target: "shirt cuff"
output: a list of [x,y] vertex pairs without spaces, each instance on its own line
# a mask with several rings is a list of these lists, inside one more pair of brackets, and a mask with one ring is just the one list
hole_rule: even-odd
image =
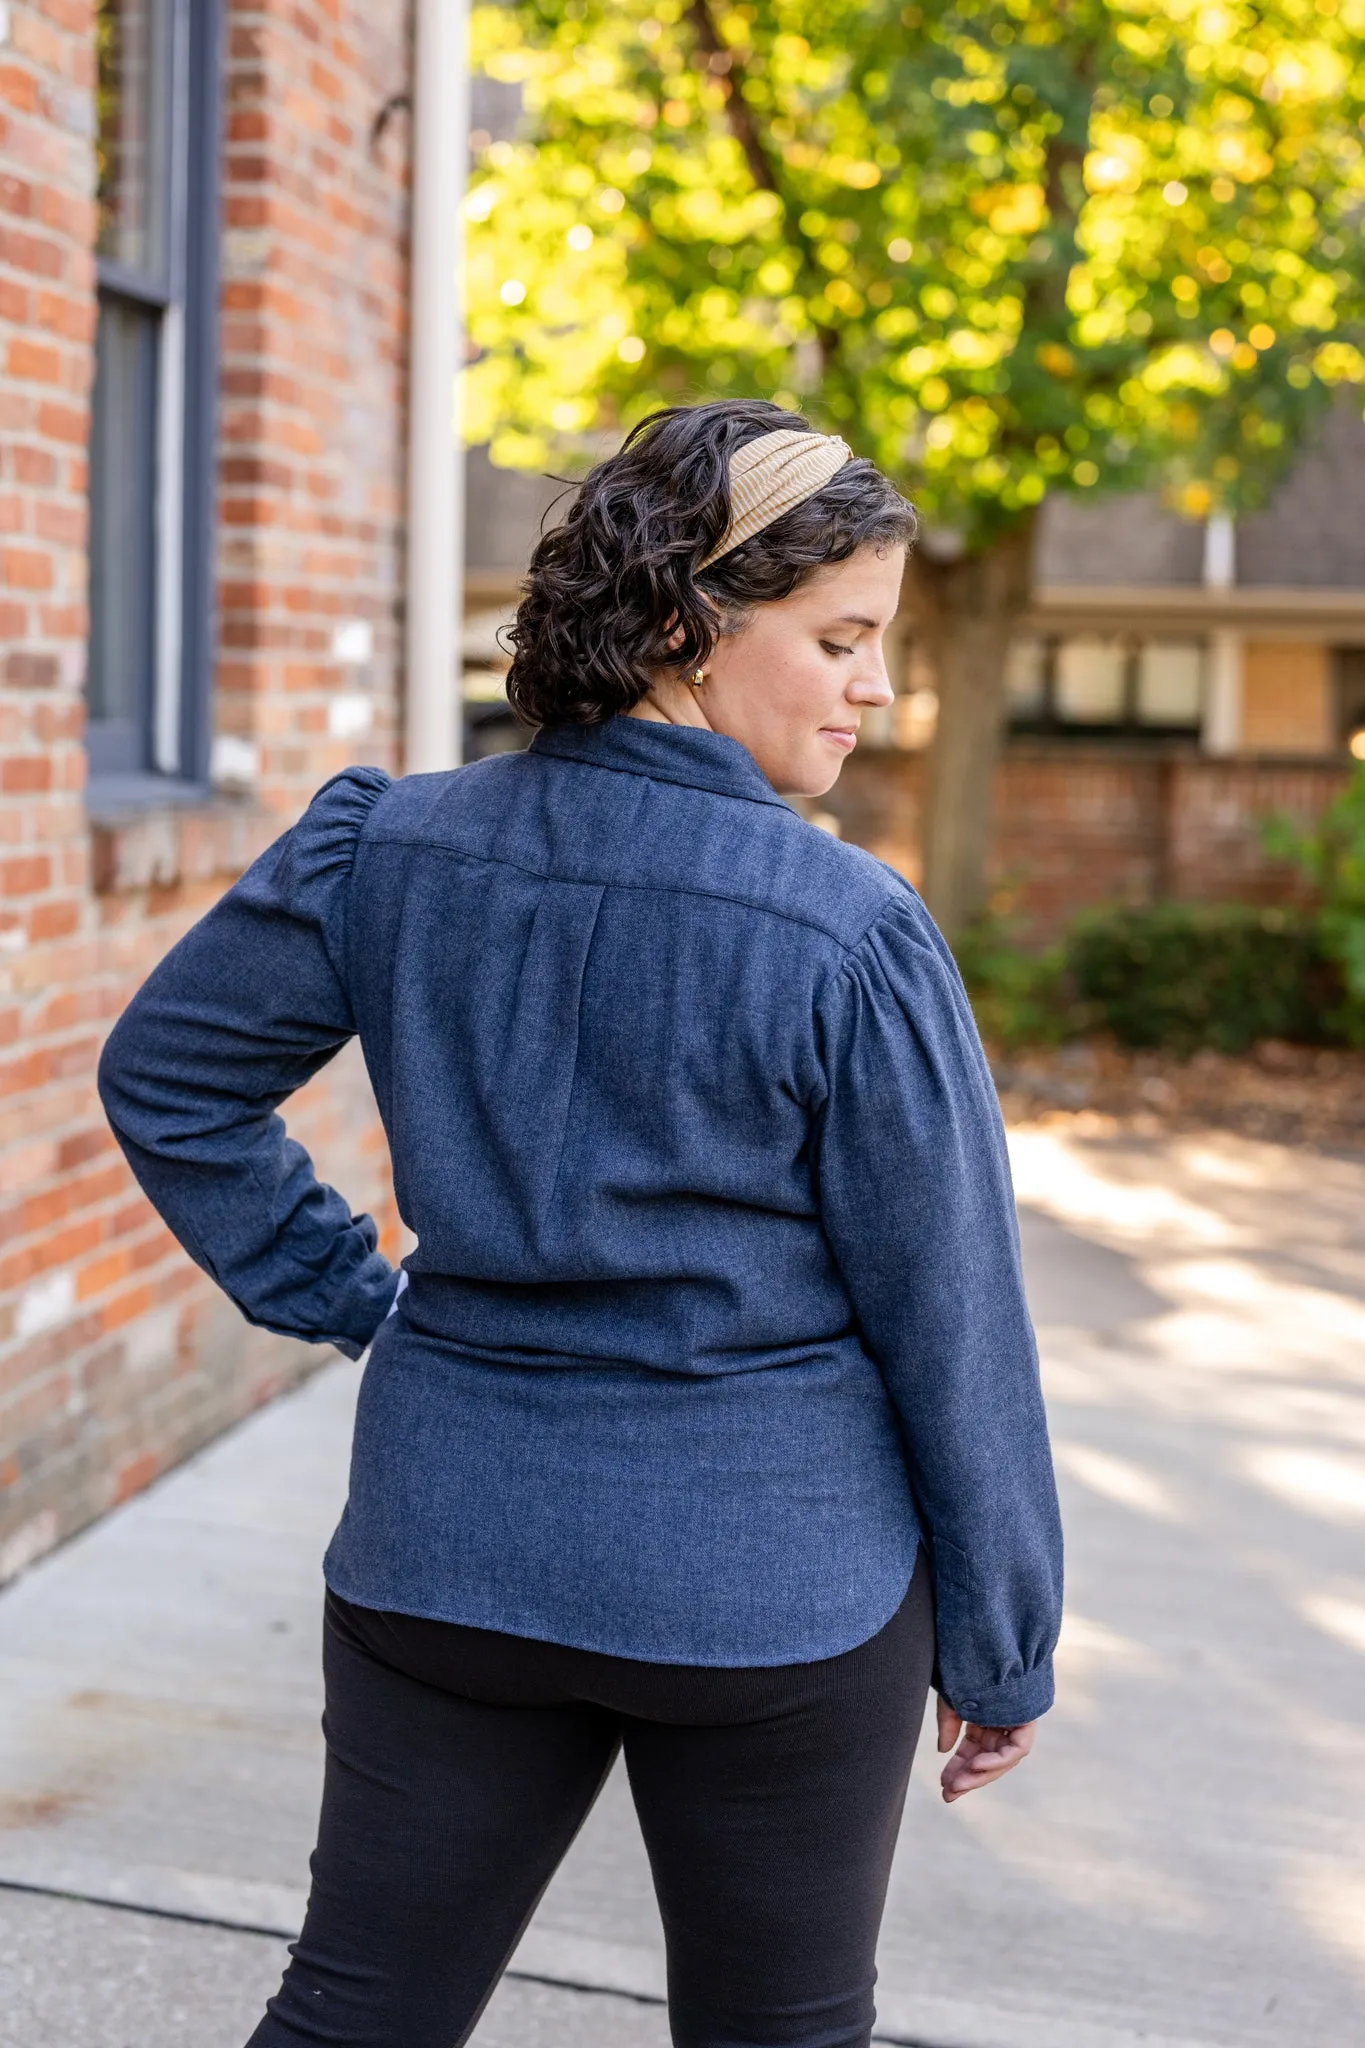
[[375,1331],[365,1343],[360,1343],[350,1338],[337,1335],[332,1335],[320,1340],[330,1344],[350,1360],[357,1361],[364,1357],[380,1328],[396,1311],[400,1300],[408,1285],[408,1276],[405,1270],[400,1269],[391,1300]]
[[1009,1728],[1039,1719],[1053,1704],[1055,1693],[1052,1657],[1029,1671],[992,1688],[979,1689],[964,1697],[944,1696],[953,1710],[963,1719],[984,1727]]

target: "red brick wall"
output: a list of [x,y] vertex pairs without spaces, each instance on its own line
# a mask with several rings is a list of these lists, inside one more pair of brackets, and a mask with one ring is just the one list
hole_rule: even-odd
[[[329,1354],[251,1331],[174,1245],[132,1183],[100,1115],[93,1082],[101,1037],[143,975],[332,771],[355,758],[391,763],[397,721],[406,123],[401,113],[373,143],[374,117],[407,78],[407,11],[399,0],[229,7],[219,506],[220,652],[217,727],[257,750],[244,790],[195,810],[90,824],[84,803],[85,463],[93,346],[92,11],[86,0],[10,5],[10,40],[0,54],[0,836],[0,1580]],[[359,1058],[347,1053],[291,1105],[289,1124],[354,1204],[377,1215],[388,1250],[399,1249],[382,1136]],[[333,627],[345,618],[369,622],[375,654],[359,666],[333,658]],[[329,706],[352,700],[344,732],[329,731]]]
[[1346,784],[1347,771],[1328,764],[1287,760],[1200,760],[1177,768],[1170,805],[1168,835],[1172,893],[1185,900],[1232,900],[1272,903],[1300,897],[1302,888],[1296,871],[1266,857],[1261,843],[1262,821],[1270,815],[1285,815],[1306,826]]
[[[89,1124],[88,1093],[98,1025],[98,941],[89,890],[80,686],[84,675],[86,459],[94,318],[90,141],[91,15],[85,0],[23,4],[8,8],[8,39],[0,48],[0,679],[0,1240],[0,1503],[25,1497],[31,1468],[72,1432],[76,1391],[64,1365],[77,1306],[76,1276],[100,1246],[100,1207],[114,1198],[115,1177]],[[14,1533],[15,1516],[0,1506],[0,1544]],[[38,1543],[51,1524],[45,1521],[27,1540]]]
[[[274,813],[294,814],[321,780],[352,759],[389,760],[395,749],[403,464],[399,422],[406,343],[407,114],[395,109],[374,134],[386,106],[407,87],[408,13],[401,0],[279,0],[263,5],[234,0],[230,8],[224,202],[220,541],[221,653],[215,704],[219,730],[248,742],[259,761],[258,799]],[[374,635],[374,659],[357,668],[333,655],[334,629],[344,620],[363,620]],[[328,732],[340,697],[356,722],[372,716],[370,731]]]
[[1076,758],[1028,752],[1010,757],[1002,776],[994,869],[1007,899],[1017,899],[1018,913],[1053,931],[1081,906],[1116,900],[1142,903],[1166,891],[1167,763],[1151,761],[1120,760],[1093,753]]
[[[1344,772],[1328,764],[1128,755],[1105,749],[1018,741],[1009,749],[997,778],[993,874],[1000,906],[1042,939],[1055,935],[1078,910],[1107,902],[1143,903],[1167,896],[1189,901],[1280,901],[1297,894],[1296,878],[1283,865],[1266,859],[1261,843],[1262,820],[1279,811],[1308,821],[1344,782]],[[880,752],[854,756],[823,805],[838,818],[844,837],[866,846],[917,882],[919,875],[918,829],[925,763],[921,755]]]

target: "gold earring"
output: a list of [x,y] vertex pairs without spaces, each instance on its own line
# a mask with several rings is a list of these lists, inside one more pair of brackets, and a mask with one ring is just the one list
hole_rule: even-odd
[[706,679],[705,670],[699,667],[688,678],[689,685],[695,690],[702,687]]

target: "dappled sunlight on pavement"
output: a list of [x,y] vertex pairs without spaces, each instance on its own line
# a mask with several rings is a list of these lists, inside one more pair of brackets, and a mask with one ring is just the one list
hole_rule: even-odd
[[[920,1788],[912,1801],[885,1948],[899,2018],[987,2048],[1116,2048],[1138,2041],[1338,2048],[1365,2038],[1365,1564],[1365,1165],[1230,1137],[1092,1138],[1052,1126],[1013,1131],[1012,1147],[1068,1532],[1068,1617],[1059,1657],[1059,1700],[1032,1763],[997,1797],[974,1800],[954,1832]],[[962,2024],[925,1997],[951,1983]]]

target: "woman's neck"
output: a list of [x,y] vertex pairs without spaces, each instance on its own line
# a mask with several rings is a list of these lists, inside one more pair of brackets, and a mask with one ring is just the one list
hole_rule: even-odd
[[627,715],[651,722],[658,722],[714,731],[695,690],[679,679],[672,676],[655,681],[647,696],[639,701]]

